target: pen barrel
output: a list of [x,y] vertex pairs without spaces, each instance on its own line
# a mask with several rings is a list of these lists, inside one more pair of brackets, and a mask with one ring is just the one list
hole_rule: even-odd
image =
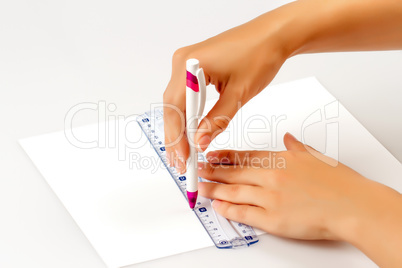
[[196,192],[198,189],[198,155],[194,138],[196,132],[198,127],[198,114],[199,97],[198,82],[196,78],[196,73],[199,68],[199,61],[195,59],[191,59],[187,61],[186,68],[187,72],[186,95],[186,130],[190,151],[189,157],[187,160],[187,166],[186,179],[187,183],[186,187],[188,192]]
[[189,192],[194,192],[198,191],[198,165],[197,156],[198,156],[197,152],[194,147],[192,149],[190,146],[190,155],[187,168],[186,177],[187,184],[186,185],[186,190]]
[[196,73],[199,68],[199,61],[196,59],[188,59],[186,62],[186,70],[192,74],[192,75],[196,76]]
[[198,115],[197,115],[199,94],[195,92],[190,88],[186,88],[186,121],[187,137],[189,145],[190,151],[189,157],[187,161],[187,175],[186,173],[187,181],[187,191],[194,192],[198,190],[198,153],[196,149],[196,145],[194,139],[198,126]]

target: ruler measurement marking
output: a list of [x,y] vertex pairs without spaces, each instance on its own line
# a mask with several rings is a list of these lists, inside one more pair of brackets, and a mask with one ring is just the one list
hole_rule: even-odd
[[[258,238],[252,227],[228,220],[229,224],[225,224],[223,229],[216,217],[211,205],[211,200],[201,197],[200,196],[194,211],[196,215],[214,243],[217,248],[236,248],[250,245],[258,242]],[[137,121],[161,160],[186,199],[186,180],[180,177],[185,175],[178,174],[174,168],[168,166],[164,143],[163,122],[163,112],[160,110],[155,110],[154,114],[148,112],[138,117]],[[198,158],[201,161],[205,161],[204,155],[199,154]]]

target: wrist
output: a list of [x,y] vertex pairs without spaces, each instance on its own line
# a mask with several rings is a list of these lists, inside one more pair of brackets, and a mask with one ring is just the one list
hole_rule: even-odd
[[367,229],[370,229],[381,221],[387,218],[397,202],[395,202],[395,198],[402,198],[401,195],[394,190],[386,186],[366,178],[356,172],[345,174],[345,180],[341,180],[340,185],[343,190],[338,193],[336,198],[328,205],[324,215],[325,228],[330,235],[330,239],[348,242],[355,245],[360,241]]
[[381,189],[383,185],[380,185],[365,178],[365,181],[357,186],[359,187],[353,187],[350,196],[345,198],[340,207],[338,213],[334,214],[337,216],[331,221],[331,229],[337,239],[343,241],[356,245],[363,235],[361,234],[366,232],[366,228],[381,217],[382,212],[380,207],[376,205],[378,199],[387,199],[386,194]]
[[[353,15],[351,19],[349,15],[359,11],[359,5],[355,3],[351,4],[346,0],[323,1],[317,0],[300,0],[284,5],[273,11],[271,15],[273,19],[272,23],[279,25],[278,37],[288,56],[291,57],[299,54],[319,52],[338,51],[346,50],[342,46],[353,48],[348,42],[357,42],[350,37],[354,35],[354,28],[358,28],[353,21]],[[343,34],[350,31],[353,33]]]
[[[311,14],[311,10],[307,12],[309,1],[297,1],[282,6],[265,14],[256,20],[263,20],[265,30],[264,35],[265,37],[264,42],[269,46],[275,45],[277,49],[284,57],[286,59],[299,54],[306,52],[309,43],[319,31],[317,23],[318,17]],[[315,16],[314,20],[310,16]]]
[[402,222],[402,195],[394,190],[386,186],[367,179],[365,186],[359,188],[360,190],[354,193],[353,200],[349,200],[349,206],[343,207],[339,217],[333,221],[331,228],[336,240],[341,240],[351,244],[360,250],[381,267],[400,267],[394,265],[397,263],[401,264],[402,260],[399,251],[402,245],[402,233],[400,229]]
[[329,9],[325,3],[321,5],[320,1],[299,1],[289,3],[262,15],[241,26],[246,33],[244,38],[248,38],[253,45],[263,53],[266,51],[271,54],[263,56],[273,57],[278,55],[272,55],[272,51],[278,54],[283,61],[298,54],[305,53],[313,40],[325,29],[316,22],[326,15],[322,15]]
[[401,1],[386,0],[380,1],[361,1],[339,0],[324,1],[316,0],[300,0],[283,6],[273,11],[272,16],[276,18],[279,23],[282,36],[282,43],[286,48],[289,57],[299,54],[306,53],[345,51],[377,50],[400,49],[402,35],[400,30],[402,26],[402,5]]

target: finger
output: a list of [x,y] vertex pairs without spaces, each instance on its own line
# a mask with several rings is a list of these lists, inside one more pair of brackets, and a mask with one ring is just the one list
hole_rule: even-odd
[[164,121],[165,143],[166,151],[169,163],[172,166],[176,166],[177,171],[182,174],[185,170],[185,159],[187,159],[189,154],[189,148],[185,133],[185,106],[186,102],[185,97],[185,67],[183,57],[184,56],[176,52],[173,59],[172,76],[163,96],[164,106],[163,110],[164,112]]
[[260,167],[268,169],[275,168],[283,159],[282,152],[262,151],[246,151],[224,150],[219,150],[217,151],[212,151],[207,154],[206,158],[209,163],[218,164],[224,164],[235,165],[256,167]]
[[215,211],[224,217],[231,220],[241,223],[256,227],[262,227],[265,222],[266,224],[268,217],[268,213],[264,208],[255,206],[234,204],[229,202],[218,200],[214,200],[212,204]]
[[219,100],[217,102],[207,115],[203,118],[199,125],[198,129],[195,135],[195,141],[197,145],[199,151],[204,151],[215,137],[226,129],[229,123],[232,119],[242,104],[240,99],[235,97],[234,90],[230,90],[227,88],[220,96]]
[[165,142],[166,152],[169,158],[170,165],[178,168],[179,162],[184,161],[188,158],[189,153],[189,149],[188,144],[185,133],[185,118],[184,113],[180,104],[176,105],[171,103],[175,101],[165,101],[164,106],[164,122]]
[[210,163],[204,162],[200,162],[198,165],[198,175],[203,178],[213,181],[218,182],[230,184],[241,184],[259,186],[263,186],[261,179],[262,179],[261,174],[257,168],[252,167],[248,166],[232,165],[215,165]]
[[305,145],[296,139],[293,135],[288,132],[284,135],[284,143],[287,150],[305,151],[306,151],[306,145]]
[[312,155],[316,158],[333,167],[334,167],[338,166],[339,162],[335,159],[329,157],[323,154],[312,147],[308,145],[304,144],[300,142],[293,136],[289,133],[286,133],[284,137],[284,141],[285,145],[288,150],[296,150],[310,153]]
[[198,186],[198,190],[200,195],[206,197],[206,198],[224,200],[232,203],[241,204],[246,204],[258,206],[259,201],[264,200],[264,195],[263,188],[258,186],[254,186],[238,184],[225,184],[206,182],[200,182]]
[[284,143],[287,149],[290,150],[307,151],[314,155],[319,154],[323,154],[312,147],[297,140],[292,134],[288,133],[286,133],[284,137]]

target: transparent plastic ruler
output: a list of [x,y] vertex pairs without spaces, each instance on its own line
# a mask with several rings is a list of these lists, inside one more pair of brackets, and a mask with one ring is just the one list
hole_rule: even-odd
[[[215,212],[211,204],[212,200],[198,195],[197,203],[194,209],[194,212],[218,249],[225,249],[247,247],[259,241],[257,236],[252,227],[244,224],[229,220],[228,220]],[[161,109],[156,109],[151,112],[147,112],[142,115],[138,116],[137,121],[163,163],[185,198],[187,201],[186,188],[186,175],[177,173],[174,167],[170,167],[167,163],[164,141],[163,112]],[[199,161],[206,161],[203,155],[199,154]],[[199,181],[208,181],[200,177],[199,177]]]

